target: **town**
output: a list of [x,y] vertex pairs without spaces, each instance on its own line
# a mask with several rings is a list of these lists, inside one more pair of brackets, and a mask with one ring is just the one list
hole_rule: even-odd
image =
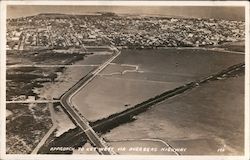
[[126,15],[117,15],[113,13],[99,13],[88,15],[70,15],[60,14],[44,13],[39,15],[7,20],[7,50],[27,50],[65,48],[73,47],[77,48],[81,48],[85,45],[97,46],[100,45],[112,45],[119,46],[123,48],[147,48],[170,47],[189,47],[212,46],[216,46],[226,42],[236,42],[244,40],[244,30],[245,26],[243,21],[235,21],[211,19],[199,18],[166,17]]

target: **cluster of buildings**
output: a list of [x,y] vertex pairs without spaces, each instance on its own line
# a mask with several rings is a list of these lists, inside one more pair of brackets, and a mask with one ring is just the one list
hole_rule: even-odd
[[43,14],[15,19],[8,19],[7,24],[7,49],[18,49],[16,50],[43,48],[64,48],[73,47],[80,48],[84,46],[106,45],[110,45],[110,44],[127,48],[144,48],[167,47],[193,46],[197,47],[211,45],[217,45],[226,42],[244,41],[244,30],[245,26],[243,21],[236,21],[194,18],[189,19],[185,18],[160,17],[146,16],[141,16],[121,15],[97,13],[92,15],[75,15],[53,14]]

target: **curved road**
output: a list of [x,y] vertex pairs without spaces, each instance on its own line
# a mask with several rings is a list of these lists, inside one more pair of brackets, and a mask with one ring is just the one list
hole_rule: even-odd
[[95,78],[95,76],[114,60],[116,57],[120,55],[120,51],[116,50],[117,53],[112,57],[95,70],[84,77],[79,81],[71,88],[61,96],[60,101],[62,105],[77,124],[84,132],[87,136],[90,142],[93,146],[97,147],[97,151],[101,154],[106,155],[111,155],[116,154],[113,150],[108,150],[108,146],[96,133],[89,124],[88,120],[81,115],[72,104],[71,101],[72,97],[76,94],[84,87]]

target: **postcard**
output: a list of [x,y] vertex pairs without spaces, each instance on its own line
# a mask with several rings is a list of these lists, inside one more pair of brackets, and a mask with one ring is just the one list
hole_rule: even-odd
[[138,159],[235,159],[243,160],[249,158],[249,2],[224,2],[130,1],[6,1],[1,3],[1,149],[1,159]]

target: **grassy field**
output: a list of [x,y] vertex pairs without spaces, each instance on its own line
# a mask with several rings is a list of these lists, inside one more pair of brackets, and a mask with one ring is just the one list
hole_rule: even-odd
[[[192,81],[197,80],[222,70],[232,65],[239,63],[244,62],[244,54],[233,54],[222,52],[210,51],[194,49],[163,49],[161,50],[123,50],[121,55],[116,58],[112,63],[116,63],[108,66],[90,83],[80,91],[77,95],[73,97],[73,103],[88,120],[93,121],[106,117],[114,113],[118,112],[157,95],[163,92],[177,87]],[[130,70],[129,72],[121,73],[126,70]],[[134,69],[138,66],[137,70]]]
[[51,83],[55,82],[59,72],[60,74],[63,70],[63,68],[56,67],[52,68],[48,68],[44,67],[43,68],[37,67],[20,67],[16,68],[7,68],[6,74],[6,78],[7,82],[6,81],[7,91],[7,97],[6,95],[7,100],[12,100],[21,99],[18,97],[23,96],[34,96],[39,99],[40,95],[35,90],[43,87],[43,84],[47,83]]
[[55,52],[52,50],[46,50],[42,51],[36,51],[38,52],[33,51],[27,52],[29,51],[8,51],[7,54],[7,60],[6,64],[8,65],[21,64],[29,64],[27,65],[34,64],[48,65],[51,64],[51,65],[58,64],[70,64],[76,61],[84,59],[85,55],[86,54],[71,53],[73,54],[65,53],[59,53]]
[[[7,100],[26,100],[30,96],[35,96],[36,99],[58,98],[78,81],[101,64],[108,58],[111,57],[111,53],[105,54],[94,54],[83,57],[85,55],[77,54],[56,53],[42,52],[36,53],[7,53],[7,67],[6,73],[7,79],[6,85],[7,91]],[[31,153],[36,146],[51,126],[52,124],[49,111],[46,104],[23,104],[7,104],[7,129],[6,133],[7,147],[7,153],[12,154],[16,153],[25,154]],[[58,121],[57,132],[54,132],[55,136],[48,138],[52,141],[69,129],[74,127],[71,121],[62,111],[58,111],[55,115],[56,121]],[[10,65],[28,65],[32,64],[53,65],[58,64],[77,65],[78,66],[62,67],[38,67],[34,66],[26,67],[22,66],[18,67],[8,67]],[[79,65],[97,65],[95,66],[79,66]],[[68,143],[62,143],[66,145]],[[83,138],[84,142],[85,138]]]
[[[210,82],[185,93],[184,94],[167,100],[155,106],[148,111],[138,116],[136,121],[122,125],[112,130],[103,137],[109,140],[119,140],[134,138],[134,139],[149,138],[159,138],[167,142],[175,148],[187,148],[186,152],[181,154],[188,155],[242,155],[244,150],[244,75],[240,75],[238,76]],[[221,148],[225,148],[224,152],[217,152]]]
[[[25,95],[26,96],[34,96],[37,98],[42,98],[46,99],[48,96],[58,98],[79,80],[87,74],[95,69],[98,66],[86,66],[68,67],[70,68],[62,67],[41,67],[30,66],[26,67],[19,67],[7,68],[6,72],[7,86],[7,100],[12,100],[19,99],[19,96]],[[94,54],[85,56],[84,59],[79,59],[73,54],[66,54],[65,53],[66,57],[64,57],[64,53],[57,53],[55,56],[53,52],[51,59],[49,56],[52,53],[40,53],[36,56],[30,53],[30,56],[23,54],[15,54],[7,55],[7,62],[11,64],[20,64],[18,65],[27,64],[44,64],[42,65],[51,64],[53,65],[58,64],[70,64],[74,61],[74,65],[99,65],[103,63],[107,58],[111,57],[111,53],[102,55]],[[54,61],[54,63],[51,62]]]
[[46,105],[48,104],[7,104],[7,109],[13,113],[13,114],[7,117],[6,122],[7,120],[6,127],[6,148],[7,154],[27,154],[32,152],[32,151],[43,137],[50,128],[52,126],[52,122],[50,118],[50,115],[48,107]]

